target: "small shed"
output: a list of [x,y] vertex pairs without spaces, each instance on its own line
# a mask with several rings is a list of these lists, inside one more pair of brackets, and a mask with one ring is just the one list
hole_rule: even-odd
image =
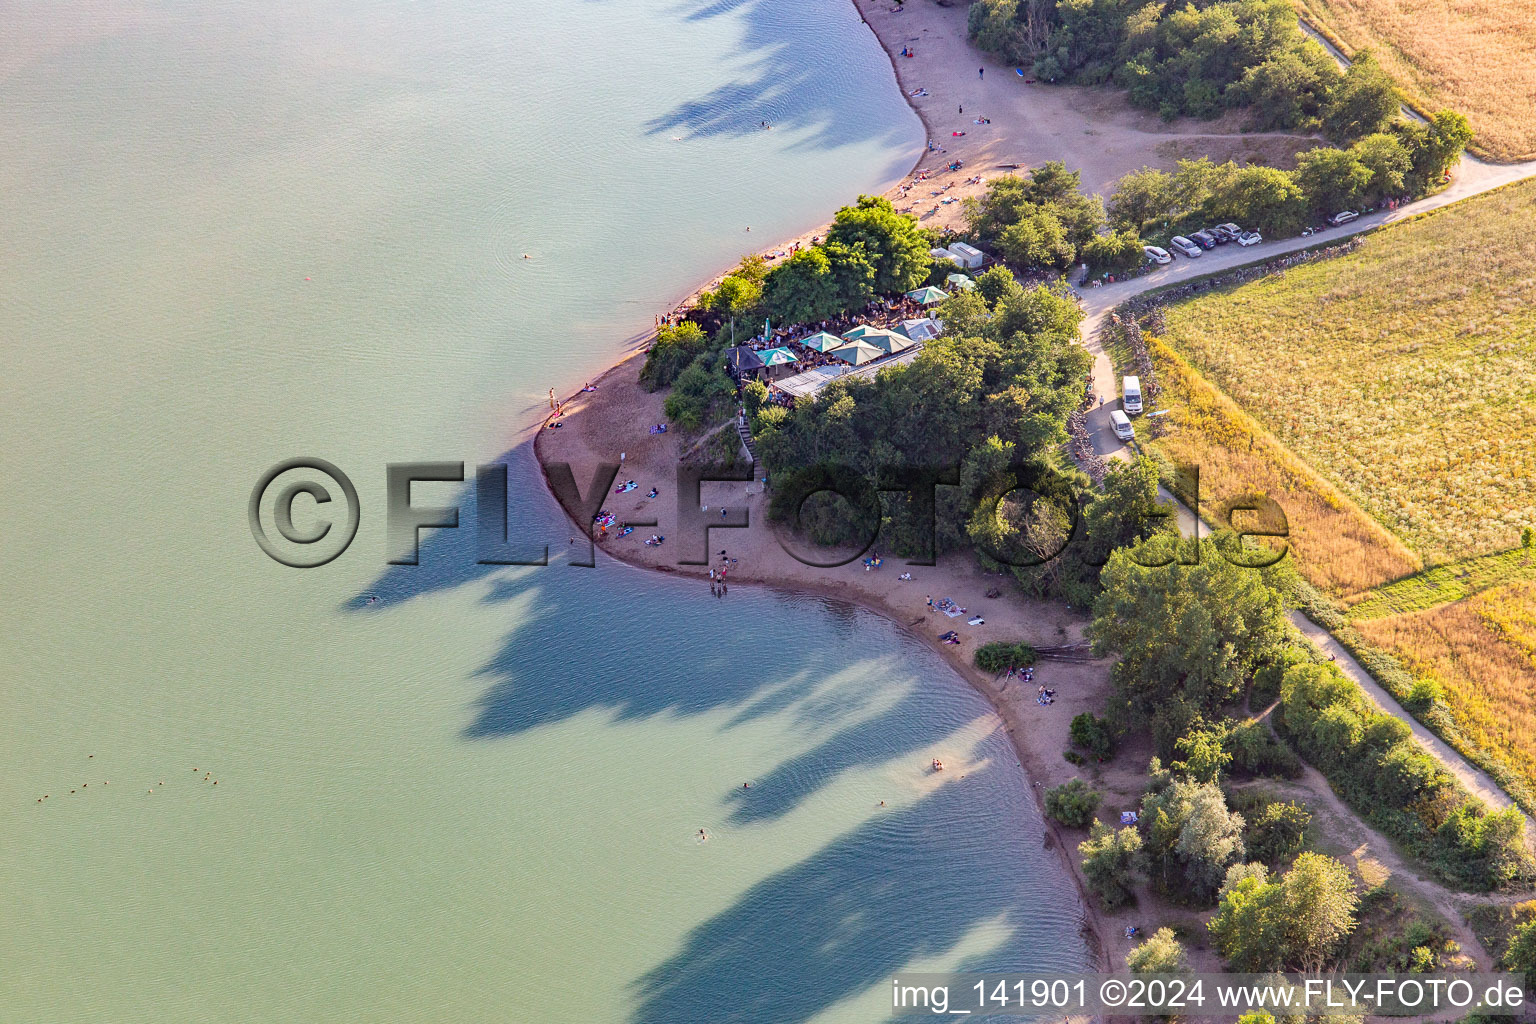
[[939,261],[947,260],[960,266],[959,260],[953,252],[943,248],[933,248],[928,252],[932,258]]
[[964,242],[955,242],[950,245],[947,250],[950,255],[959,266],[969,269],[976,269],[982,266],[986,258],[982,251]]

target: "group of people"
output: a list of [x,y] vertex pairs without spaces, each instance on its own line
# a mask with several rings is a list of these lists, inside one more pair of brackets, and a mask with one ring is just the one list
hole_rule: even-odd
[[951,630],[939,636],[939,640],[946,645],[958,645],[961,641],[959,635],[956,631]]

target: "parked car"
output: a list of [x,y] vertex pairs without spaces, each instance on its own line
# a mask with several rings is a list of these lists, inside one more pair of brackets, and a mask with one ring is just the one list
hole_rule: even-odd
[[1211,230],[1220,237],[1224,237],[1230,241],[1239,240],[1244,233],[1238,225],[1229,222],[1218,225]]
[[1148,260],[1159,265],[1165,265],[1171,263],[1173,258],[1171,254],[1162,248],[1155,246],[1148,245],[1144,247],[1144,252]]
[[1193,232],[1190,237],[1205,250],[1213,249],[1218,243],[1216,237],[1204,229]]
[[1328,218],[1328,224],[1335,227],[1341,226],[1358,218],[1359,214],[1354,211],[1347,210],[1336,213]]
[[1173,249],[1185,257],[1194,258],[1203,255],[1203,251],[1200,246],[1183,235],[1175,236],[1170,240],[1170,244]]
[[1134,440],[1134,429],[1128,416],[1122,411],[1117,409],[1111,411],[1110,417],[1112,428],[1116,437],[1120,440],[1126,442]]
[[1245,247],[1251,246],[1259,243],[1263,241],[1262,235],[1257,231],[1243,232],[1237,239],[1239,245]]
[[1122,408],[1128,415],[1136,415],[1142,412],[1142,400],[1138,376],[1126,374],[1123,378],[1122,387]]

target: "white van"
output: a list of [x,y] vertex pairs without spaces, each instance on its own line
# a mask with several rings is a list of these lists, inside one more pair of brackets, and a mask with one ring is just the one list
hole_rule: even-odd
[[1140,414],[1143,409],[1138,376],[1127,375],[1123,377],[1122,386],[1122,407],[1127,414],[1134,415]]
[[1111,425],[1116,437],[1122,441],[1127,442],[1134,440],[1134,430],[1128,417],[1122,410],[1112,410],[1110,414]]

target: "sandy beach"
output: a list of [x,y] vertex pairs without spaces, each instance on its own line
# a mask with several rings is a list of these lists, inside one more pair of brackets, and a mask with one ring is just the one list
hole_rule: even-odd
[[[1139,804],[1148,751],[1126,750],[1110,765],[1084,770],[1065,761],[1069,722],[1080,711],[1102,711],[1109,688],[1109,660],[1040,662],[1034,680],[1056,690],[1055,704],[1038,705],[1034,688],[992,677],[973,666],[974,650],[991,641],[1024,641],[1044,648],[1080,641],[1088,619],[1084,610],[1021,598],[1006,578],[984,575],[968,553],[951,554],[926,567],[887,557],[879,570],[866,570],[860,558],[834,569],[806,565],[788,553],[789,542],[769,524],[762,482],[704,483],[698,500],[711,527],[685,536],[679,528],[677,468],[689,460],[698,438],[675,431],[654,435],[649,427],[665,422],[662,394],[645,392],[638,380],[649,332],[587,391],[566,398],[558,429],[539,429],[534,448],[543,468],[565,462],[583,488],[601,463],[620,463],[615,487],[633,479],[635,490],[606,494],[601,505],[621,522],[655,521],[624,537],[597,535],[599,555],[712,585],[710,569],[726,569],[723,601],[735,585],[766,585],[855,603],[884,615],[933,648],[995,708],[1042,807],[1044,790],[1080,775],[1105,794],[1101,815],[1110,820]],[[1126,173],[1145,165],[1172,167],[1180,158],[1203,155],[1284,165],[1302,140],[1286,134],[1238,134],[1234,122],[1166,123],[1129,107],[1113,91],[1037,85],[971,47],[965,35],[966,8],[913,0],[896,10],[880,2],[854,1],[890,57],[899,85],[928,130],[929,142],[910,174],[884,194],[901,210],[911,211],[925,227],[951,227],[962,220],[960,199],[984,191],[986,179],[1057,159],[1082,172],[1085,190],[1103,192]],[[1125,939],[1125,927],[1197,917],[1155,900],[1110,915],[1088,896],[1074,850],[1086,833],[1061,828],[1046,818],[1047,842],[1060,852],[1079,889],[1090,944],[1104,969],[1118,969],[1135,940]],[[767,255],[785,251],[826,231],[825,225],[764,250]],[[966,612],[952,619],[927,603],[949,598]],[[708,550],[710,565],[679,565],[690,552]],[[745,513],[747,528],[722,528],[720,510],[732,520]],[[938,636],[951,629],[960,633],[959,645],[942,644]],[[643,543],[654,534],[667,538],[659,547]],[[1192,949],[1196,964],[1211,954]]]

